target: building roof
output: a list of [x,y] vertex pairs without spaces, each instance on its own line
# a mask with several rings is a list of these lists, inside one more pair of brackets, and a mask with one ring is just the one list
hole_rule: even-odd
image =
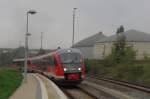
[[[126,37],[126,41],[133,42],[150,42],[150,34],[139,31],[132,29],[127,31],[126,31],[123,33]],[[104,38],[97,41],[97,42],[101,43],[102,42],[112,42],[116,41],[116,34],[113,35],[108,37],[106,37]]]
[[96,42],[97,41],[105,37],[107,37],[101,32],[100,32],[96,34],[82,40],[78,42],[73,46],[76,47],[87,47],[94,46],[94,45]]

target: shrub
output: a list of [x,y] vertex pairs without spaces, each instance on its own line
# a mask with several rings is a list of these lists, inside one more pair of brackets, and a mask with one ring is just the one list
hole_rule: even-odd
[[118,64],[115,69],[116,70],[112,70],[115,71],[113,73],[115,74],[112,74],[114,77],[115,78],[127,81],[137,83],[135,82],[139,82],[141,77],[143,76],[144,72],[143,66],[139,65],[131,64],[133,65],[127,64]]
[[86,73],[90,72],[89,71],[102,72],[104,71],[104,68],[103,61],[99,60],[92,60],[86,59],[85,62]]
[[150,64],[149,63],[145,63],[143,64],[139,64],[137,65],[142,65],[143,67],[144,73],[142,77],[140,79],[140,83],[145,84],[150,86]]

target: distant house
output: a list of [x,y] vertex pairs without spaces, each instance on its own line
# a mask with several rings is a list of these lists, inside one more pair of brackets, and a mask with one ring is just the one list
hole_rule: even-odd
[[[135,30],[127,30],[129,31],[125,31],[124,34],[126,37],[127,44],[131,45],[136,52],[137,56],[136,54],[136,59],[138,59],[139,60],[144,58],[144,54],[148,54],[146,55],[150,56],[150,34]],[[116,40],[116,36],[114,33],[114,35],[107,37],[101,39],[96,42],[94,46],[94,58],[99,59],[103,59],[103,58],[111,53],[111,49],[113,45],[113,42],[117,41]]]
[[74,45],[74,47],[80,49],[83,54],[85,58],[90,59],[94,58],[94,46],[96,42],[97,41],[105,37],[107,37],[101,32],[100,32],[96,34],[82,40],[78,42]]

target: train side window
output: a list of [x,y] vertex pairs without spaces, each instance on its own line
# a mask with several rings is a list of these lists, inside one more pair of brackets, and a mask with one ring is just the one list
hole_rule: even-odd
[[54,63],[57,67],[58,64],[56,58],[54,58]]
[[54,57],[52,56],[50,56],[50,64],[51,66],[55,66],[54,61]]
[[29,65],[32,63],[28,60],[27,63]]
[[47,59],[43,59],[42,58],[41,63],[46,66],[49,65],[49,61]]

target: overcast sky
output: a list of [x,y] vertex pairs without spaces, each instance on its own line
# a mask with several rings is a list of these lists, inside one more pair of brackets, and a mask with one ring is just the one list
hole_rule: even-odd
[[76,12],[75,36],[75,42],[92,35],[101,31],[106,35],[114,34],[116,30],[120,25],[124,25],[125,29],[136,29],[145,32],[150,33],[150,0],[0,0],[0,47],[5,47],[14,48],[20,45],[24,45],[24,37],[26,30],[26,13],[29,9],[33,9],[39,12],[34,15],[29,15],[29,31],[32,35],[29,38],[30,43],[29,46],[31,48],[40,48],[40,33],[44,31],[43,47],[52,49],[56,48],[60,46],[64,48],[71,46],[72,36],[72,12],[74,7],[79,8]]

